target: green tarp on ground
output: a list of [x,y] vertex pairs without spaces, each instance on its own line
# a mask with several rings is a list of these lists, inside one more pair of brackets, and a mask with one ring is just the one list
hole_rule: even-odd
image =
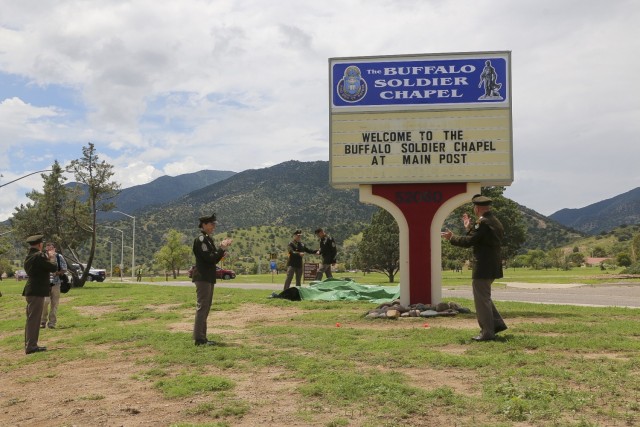
[[322,281],[312,281],[308,287],[297,288],[301,300],[310,300],[333,301],[343,300],[348,301],[369,301],[373,303],[379,304],[392,301],[400,298],[400,290],[399,286],[390,286],[368,285],[359,284],[351,280],[329,279]]

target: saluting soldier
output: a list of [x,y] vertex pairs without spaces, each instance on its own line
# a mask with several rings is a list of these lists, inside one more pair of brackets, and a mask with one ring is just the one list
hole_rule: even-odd
[[327,278],[333,278],[331,267],[336,264],[337,247],[334,239],[326,233],[321,227],[315,230],[316,236],[320,239],[319,244],[319,249],[316,254],[321,256],[322,260],[322,263],[316,275],[316,280],[322,280],[323,273],[325,273]]
[[39,346],[38,343],[40,328],[40,322],[43,310],[45,298],[50,295],[50,273],[56,272],[58,268],[55,255],[55,249],[48,252],[43,252],[44,240],[42,234],[29,236],[25,241],[30,247],[24,263],[24,269],[28,277],[22,294],[25,298],[27,303],[26,312],[25,337],[25,353],[30,354],[38,352],[46,351],[46,347]]
[[199,227],[201,231],[201,235],[195,238],[193,245],[193,251],[196,261],[196,266],[192,274],[192,280],[196,287],[197,302],[193,334],[193,338],[196,346],[203,345],[215,345],[215,342],[207,339],[207,319],[210,311],[216,280],[216,264],[225,256],[227,248],[232,244],[232,239],[228,238],[224,239],[221,243],[220,248],[216,248],[212,236],[217,224],[215,213],[210,216],[204,216],[199,218]]
[[473,209],[477,219],[473,225],[466,212],[463,216],[463,223],[468,233],[464,236],[456,236],[449,230],[442,233],[442,237],[455,246],[464,247],[473,247],[473,253],[474,261],[472,275],[472,286],[477,319],[482,332],[472,339],[478,341],[489,341],[495,339],[496,334],[507,329],[506,324],[497,310],[491,298],[491,286],[494,280],[503,277],[501,251],[501,247],[504,234],[504,230],[501,223],[491,210],[492,199],[478,194],[472,198]]

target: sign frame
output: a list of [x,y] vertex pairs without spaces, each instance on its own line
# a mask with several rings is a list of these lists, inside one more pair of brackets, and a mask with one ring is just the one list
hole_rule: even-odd
[[[379,184],[457,182],[479,182],[485,185],[509,185],[514,181],[512,136],[511,51],[506,51],[329,58],[330,164],[330,184],[337,188],[356,188],[360,185]],[[401,93],[404,99],[382,99],[390,93]]]

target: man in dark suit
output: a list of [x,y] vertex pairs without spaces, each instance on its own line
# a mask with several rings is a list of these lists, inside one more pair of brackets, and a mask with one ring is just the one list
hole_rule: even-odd
[[492,301],[491,296],[491,286],[494,280],[503,277],[501,253],[501,246],[504,234],[503,226],[491,210],[492,199],[481,195],[476,195],[472,198],[473,208],[477,219],[474,225],[466,212],[463,216],[463,223],[468,233],[464,236],[456,236],[449,230],[442,233],[442,237],[455,246],[464,247],[472,247],[474,260],[472,276],[472,286],[478,323],[481,329],[481,333],[472,339],[478,341],[487,341],[494,340],[498,332],[505,331],[507,327]]
[[26,313],[25,336],[25,353],[30,354],[38,352],[46,351],[46,347],[38,346],[39,333],[40,329],[40,322],[43,310],[45,298],[50,295],[50,273],[56,272],[58,267],[56,261],[54,250],[47,253],[42,251],[44,243],[43,235],[37,235],[29,236],[26,240],[30,247],[24,263],[24,268],[28,277],[22,294],[25,298],[27,303]]

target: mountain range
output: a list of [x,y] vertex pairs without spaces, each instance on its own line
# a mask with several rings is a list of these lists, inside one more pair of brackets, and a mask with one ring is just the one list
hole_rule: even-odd
[[[329,185],[329,163],[325,161],[306,162],[288,161],[271,167],[239,172],[206,170],[174,177],[164,176],[149,183],[124,189],[114,200],[117,210],[136,217],[136,263],[150,263],[153,255],[164,243],[164,236],[168,230],[175,229],[190,238],[197,232],[197,218],[215,212],[219,222],[217,233],[233,233],[239,230],[268,226],[268,231],[263,230],[261,239],[285,244],[293,229],[302,229],[311,239],[313,230],[318,227],[328,228],[338,243],[361,231],[367,226],[378,207],[360,203],[357,189],[335,189]],[[629,192],[580,209],[563,209],[547,217],[524,206],[518,205],[527,225],[528,237],[523,249],[550,249],[565,245],[588,234],[594,234],[610,230],[620,225],[638,223],[640,219],[640,187]],[[124,231],[125,246],[130,245],[131,219],[113,212],[101,213],[100,222]],[[258,245],[245,240],[244,252],[249,256]],[[120,240],[120,236],[112,233],[111,239]]]
[[[117,210],[141,216],[139,224],[145,224],[148,231],[172,228],[192,234],[195,218],[215,211],[220,219],[219,231],[262,225],[279,225],[297,228],[314,228],[318,226],[330,226],[335,234],[348,236],[366,222],[377,208],[359,202],[357,190],[338,190],[329,185],[329,163],[325,161],[307,162],[289,161],[271,167],[240,172],[206,170],[174,177],[163,176],[150,183],[124,189],[115,200]],[[578,209],[563,209],[547,217],[519,204],[528,226],[530,237],[527,246],[544,249],[584,234],[595,234],[610,230],[620,225],[640,223],[640,187],[621,195]],[[112,212],[101,216],[105,220],[127,220]]]
[[[110,200],[118,207],[117,209],[131,214],[158,205],[172,201],[190,192],[207,186],[226,179],[234,175],[237,172],[225,171],[203,170],[198,172],[185,174],[174,177],[164,176],[160,177],[149,183],[130,187],[121,191],[116,197]],[[108,212],[100,212],[100,220],[114,220],[119,218],[120,214],[110,211]]]
[[[313,232],[318,227],[326,228],[339,241],[358,233],[366,227],[377,207],[360,203],[357,189],[335,189],[329,185],[329,170],[327,161],[305,162],[289,161],[268,168],[248,170],[234,174],[225,179],[182,195],[173,200],[160,203],[155,202],[136,210],[121,201],[129,200],[128,189],[122,190],[116,210],[136,216],[136,263],[150,264],[154,253],[165,243],[164,236],[168,230],[175,229],[190,239],[198,233],[198,218],[213,213],[217,214],[218,224],[216,233],[228,233],[229,237],[239,237],[233,250],[247,258],[270,252],[271,248],[285,248],[293,230],[302,229],[305,233],[305,239],[314,239]],[[125,246],[130,246],[131,219],[118,215],[117,221],[104,221],[106,225],[125,231]],[[100,234],[120,242],[120,236],[104,227]],[[153,185],[153,189],[143,189],[150,200],[154,194],[162,191],[162,186]],[[250,236],[245,235],[246,229],[263,227]]]
[[[175,229],[187,236],[192,236],[197,230],[197,218],[215,212],[219,222],[217,232],[226,232],[260,226],[284,227],[287,231],[270,231],[273,239],[276,234],[280,238],[289,231],[299,228],[310,234],[317,227],[327,227],[339,243],[345,239],[360,232],[369,222],[377,207],[360,203],[357,190],[334,189],[329,183],[329,163],[325,161],[308,162],[288,161],[271,167],[245,171],[237,173],[225,172],[229,177],[222,179],[212,171],[204,171],[172,178],[164,177],[151,183],[123,190],[117,201],[117,210],[136,215],[137,226],[136,247],[141,248],[137,251],[141,257],[145,247],[149,252],[145,258],[149,260],[153,252],[163,245],[163,237],[167,230]],[[528,236],[524,249],[549,249],[561,246],[585,234],[523,206],[519,207],[527,224]],[[215,182],[189,192],[184,192],[170,201],[165,188],[180,188],[172,180],[189,181],[195,174],[203,183],[208,179]],[[130,220],[121,216],[111,225],[123,230],[130,229]],[[138,195],[144,194],[144,199]]]
[[640,223],[640,187],[609,199],[604,200],[579,209],[570,209],[568,208],[557,211],[548,217],[566,226],[585,233],[594,235],[612,230],[614,228],[621,225],[631,225]]
[[[191,192],[168,203],[140,209],[138,222],[146,233],[151,245],[161,244],[162,234],[170,228],[191,236],[197,229],[198,217],[216,213],[218,220],[217,233],[256,226],[280,226],[311,231],[318,227],[329,227],[334,235],[347,237],[360,231],[364,228],[377,208],[359,202],[357,190],[335,189],[329,185],[328,162],[319,161],[313,162],[288,161],[268,168],[244,171],[233,175],[226,179]],[[126,206],[119,206],[118,210],[125,210]]]
[[[295,224],[302,226],[317,224],[325,217],[327,222],[360,220],[369,221],[358,214],[370,215],[372,210],[363,207],[358,200],[357,190],[335,190],[328,183],[328,161],[306,162],[289,161],[267,168],[240,172],[207,170],[172,177],[164,176],[149,183],[124,189],[114,200],[118,210],[131,214],[139,213],[156,216],[165,209],[180,210],[184,213],[171,221],[181,224],[188,217],[195,218],[205,211],[218,209],[220,214],[227,217],[222,223],[221,229],[270,224],[276,225]],[[562,209],[546,217],[524,206],[520,206],[530,228],[572,234],[596,234],[608,231],[618,226],[640,223],[640,187],[626,193],[577,209]],[[345,204],[355,209],[352,213],[339,213],[335,219],[331,213],[342,210],[335,204]],[[100,213],[103,220],[123,219],[120,215],[112,212]]]

